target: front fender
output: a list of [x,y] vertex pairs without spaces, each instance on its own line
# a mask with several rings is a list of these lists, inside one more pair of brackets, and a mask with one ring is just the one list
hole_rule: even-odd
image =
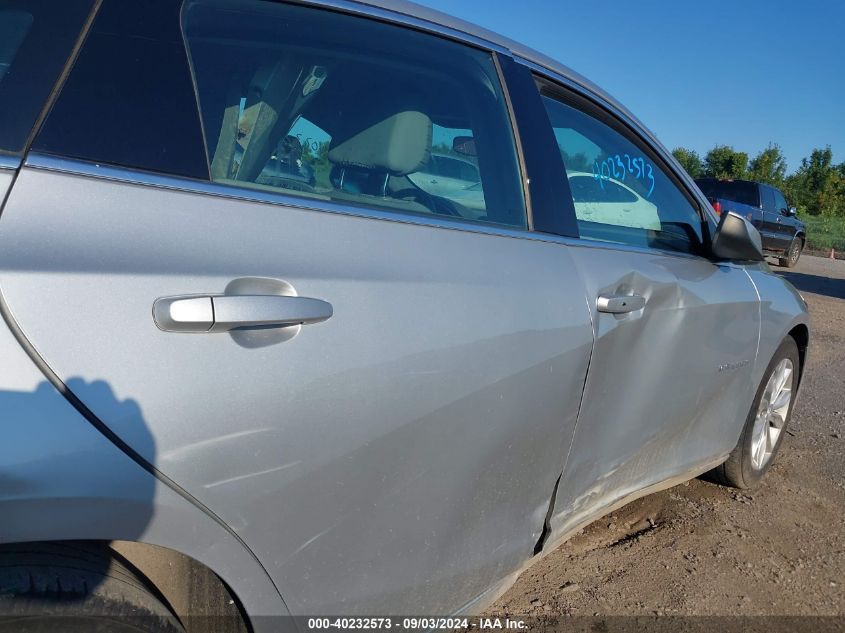
[[[746,271],[755,287],[760,299],[760,335],[756,360],[753,374],[754,384],[759,384],[767,367],[779,345],[790,333],[803,326],[807,330],[809,342],[810,320],[807,304],[796,288],[787,280],[771,271],[770,267],[765,262],[747,267]],[[803,352],[802,372],[806,366],[807,351]]]

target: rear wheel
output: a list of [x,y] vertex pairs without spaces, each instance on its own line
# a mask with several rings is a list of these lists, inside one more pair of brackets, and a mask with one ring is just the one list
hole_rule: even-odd
[[780,345],[766,370],[754,400],[738,443],[726,461],[708,474],[710,478],[721,484],[741,488],[748,488],[756,484],[771,466],[783,440],[792,409],[799,376],[799,355],[797,345],[792,337],[787,337]]
[[118,560],[105,545],[80,542],[61,543],[38,543],[7,545],[0,547],[0,614],[3,622],[17,631],[31,633],[87,632],[130,633],[185,633],[179,621],[136,571]]
[[779,265],[783,267],[793,268],[797,263],[803,250],[804,242],[801,237],[795,236],[786,252],[784,257],[779,258]]

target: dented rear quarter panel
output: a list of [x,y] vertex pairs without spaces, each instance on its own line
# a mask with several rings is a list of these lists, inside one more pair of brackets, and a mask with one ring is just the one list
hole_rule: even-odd
[[[139,465],[81,415],[39,369],[0,318],[0,499],[0,544],[39,541],[82,540],[129,541],[156,545],[181,552],[214,570],[227,583],[250,615],[279,616],[288,614],[287,607],[266,572],[252,554],[220,521],[185,498]],[[117,399],[106,381],[71,378],[67,384],[81,395],[95,393],[104,401],[111,401],[112,409],[136,424],[143,424],[143,412],[133,399]],[[256,620],[256,632],[272,620]]]

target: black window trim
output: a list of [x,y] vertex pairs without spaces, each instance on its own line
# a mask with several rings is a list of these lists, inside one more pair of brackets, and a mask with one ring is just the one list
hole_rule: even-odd
[[[526,224],[524,230],[528,232],[534,232],[535,228],[533,207],[529,180],[527,174],[524,151],[517,118],[512,99],[510,87],[505,75],[502,56],[500,52],[488,49],[482,49],[491,56],[505,101],[514,144],[519,172],[520,188],[522,192]],[[506,55],[505,63],[512,60]]]
[[547,116],[531,70],[512,56],[497,54],[498,65],[501,69],[504,86],[512,107],[512,127],[517,135],[519,156],[522,162],[523,185],[531,216],[530,231],[578,239],[579,234],[574,205],[565,171],[557,168],[555,161],[560,159],[560,154],[546,124]]

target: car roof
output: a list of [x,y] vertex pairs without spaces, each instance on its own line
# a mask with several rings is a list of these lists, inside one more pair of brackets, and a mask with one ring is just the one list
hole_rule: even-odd
[[765,183],[739,178],[721,178],[709,176],[707,177],[700,177],[695,179],[696,182],[713,182],[732,183],[751,184],[767,186],[772,186]]
[[[657,142],[656,138],[647,127],[614,97],[580,74],[556,60],[521,43],[474,24],[444,13],[407,0],[352,0],[345,2],[334,0],[299,0],[305,3],[330,8],[360,7],[362,12],[369,13],[368,8],[385,11],[396,14],[394,19],[401,21],[402,16],[437,27],[442,27],[476,40],[493,48],[505,49],[514,55],[564,77],[606,102],[627,117]],[[387,20],[393,16],[384,15]]]

